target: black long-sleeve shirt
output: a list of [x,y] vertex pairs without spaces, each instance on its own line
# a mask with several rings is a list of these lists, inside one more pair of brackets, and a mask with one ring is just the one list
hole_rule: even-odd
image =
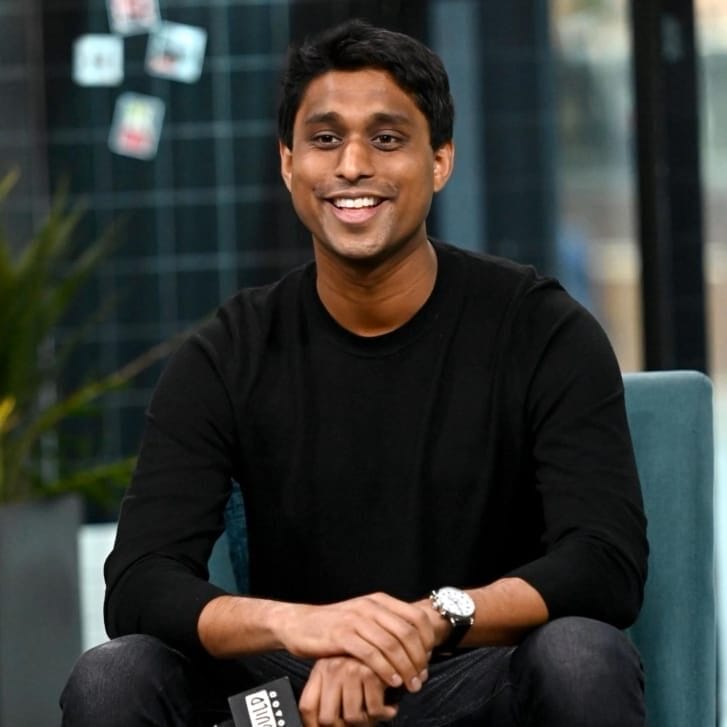
[[195,625],[203,606],[222,591],[206,582],[208,555],[223,526],[222,513],[233,478],[241,484],[247,513],[252,596],[319,604],[379,590],[410,601],[439,586],[479,587],[506,575],[522,577],[542,595],[552,617],[582,614],[624,627],[634,620],[641,603],[648,550],[643,509],[624,408],[621,376],[613,352],[599,324],[552,280],[540,277],[530,268],[436,243],[438,273],[433,295],[411,320],[394,332],[366,339],[346,331],[331,318],[317,296],[313,263],[291,273],[273,286],[240,291],[178,351],[164,372],[150,406],[137,469],[122,508],[116,545],[107,562],[106,623],[111,636],[132,632],[151,633],[190,653],[201,649]]

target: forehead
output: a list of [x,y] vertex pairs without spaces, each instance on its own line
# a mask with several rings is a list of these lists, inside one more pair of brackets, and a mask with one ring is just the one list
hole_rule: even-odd
[[323,116],[333,114],[352,121],[384,115],[394,115],[404,117],[412,123],[426,123],[426,119],[409,94],[400,87],[388,72],[377,69],[361,69],[352,71],[329,71],[313,79],[308,85],[301,100],[295,121],[295,125],[310,123]]

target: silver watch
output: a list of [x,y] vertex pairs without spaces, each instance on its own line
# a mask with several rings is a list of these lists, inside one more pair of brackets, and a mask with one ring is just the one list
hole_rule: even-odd
[[475,604],[472,598],[463,590],[450,586],[446,586],[433,591],[430,595],[432,606],[441,616],[449,621],[452,627],[451,633],[438,650],[441,653],[452,653],[474,622]]

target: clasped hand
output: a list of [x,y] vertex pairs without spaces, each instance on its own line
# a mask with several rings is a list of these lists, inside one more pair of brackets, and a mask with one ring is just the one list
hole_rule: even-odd
[[377,593],[334,604],[319,606],[298,605],[283,629],[283,642],[286,649],[297,657],[317,659],[300,700],[300,709],[306,727],[322,725],[368,725],[394,718],[397,710],[396,705],[385,705],[385,692],[388,687],[405,689],[411,692],[419,691],[428,675],[428,663],[436,639],[431,618],[421,606],[404,602],[385,594]]

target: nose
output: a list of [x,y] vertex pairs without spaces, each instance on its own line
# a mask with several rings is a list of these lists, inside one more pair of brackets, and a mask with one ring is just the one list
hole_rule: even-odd
[[350,139],[340,147],[336,175],[350,182],[354,182],[360,179],[373,176],[373,168],[369,145],[364,140]]

